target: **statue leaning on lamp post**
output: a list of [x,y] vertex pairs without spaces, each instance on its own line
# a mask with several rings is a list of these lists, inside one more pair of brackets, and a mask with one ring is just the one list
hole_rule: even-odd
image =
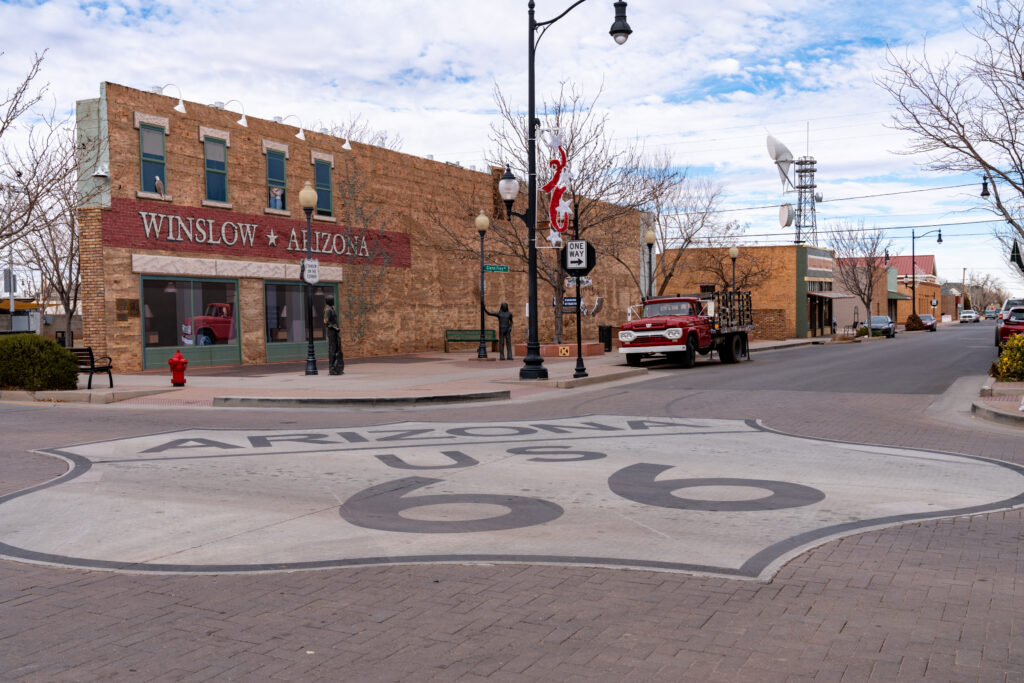
[[328,351],[329,375],[341,375],[344,371],[344,362],[340,339],[340,328],[337,313],[334,307],[334,297],[329,295],[325,299],[326,305],[323,314],[323,322],[328,342]]

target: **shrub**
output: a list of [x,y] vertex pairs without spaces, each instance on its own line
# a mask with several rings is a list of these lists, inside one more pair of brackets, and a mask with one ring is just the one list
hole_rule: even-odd
[[1018,334],[1009,337],[1003,346],[996,367],[997,377],[1004,381],[1024,381],[1024,335]]
[[74,355],[51,340],[32,333],[0,336],[0,388],[15,389],[23,389],[29,391],[77,389],[77,364]]
[[861,326],[862,327],[858,327],[856,333],[856,337],[861,337],[866,336],[868,335],[868,331],[867,327]]
[[905,331],[911,331],[924,330],[925,326],[920,317],[917,314],[913,313],[907,318],[905,325]]

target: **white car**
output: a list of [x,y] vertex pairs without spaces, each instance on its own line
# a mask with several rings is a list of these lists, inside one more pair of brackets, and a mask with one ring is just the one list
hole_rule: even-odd
[[973,322],[980,322],[980,317],[976,311],[970,309],[966,309],[961,312],[959,321],[960,323]]

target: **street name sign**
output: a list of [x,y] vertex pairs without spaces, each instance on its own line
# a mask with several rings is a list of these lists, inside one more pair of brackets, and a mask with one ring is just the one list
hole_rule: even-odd
[[509,272],[509,266],[505,265],[485,264],[483,268],[485,272],[500,272],[505,273]]

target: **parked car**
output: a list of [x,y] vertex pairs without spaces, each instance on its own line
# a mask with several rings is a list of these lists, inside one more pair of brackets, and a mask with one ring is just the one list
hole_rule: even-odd
[[960,323],[980,322],[980,318],[977,312],[971,309],[966,309],[961,312],[959,320]]
[[919,316],[927,331],[937,331],[937,322],[934,316],[930,314],[922,314]]
[[992,319],[996,319],[1000,310],[994,308],[990,308],[985,310],[984,314],[984,318],[987,320]]
[[871,316],[870,321],[870,327],[872,335],[874,335],[876,331],[881,332],[882,335],[889,338],[893,338],[896,334],[895,324],[889,316]]
[[1009,314],[1010,310],[1017,307],[1024,307],[1024,298],[1007,298],[1004,302],[998,314],[996,323],[997,327],[995,333],[995,345],[998,349],[1002,343],[1000,332],[1000,328],[1004,323]]
[[1024,306],[1013,308],[1007,313],[1007,317],[999,327],[997,332],[998,336],[998,346],[1002,346],[1010,337],[1019,334],[1024,334]]

